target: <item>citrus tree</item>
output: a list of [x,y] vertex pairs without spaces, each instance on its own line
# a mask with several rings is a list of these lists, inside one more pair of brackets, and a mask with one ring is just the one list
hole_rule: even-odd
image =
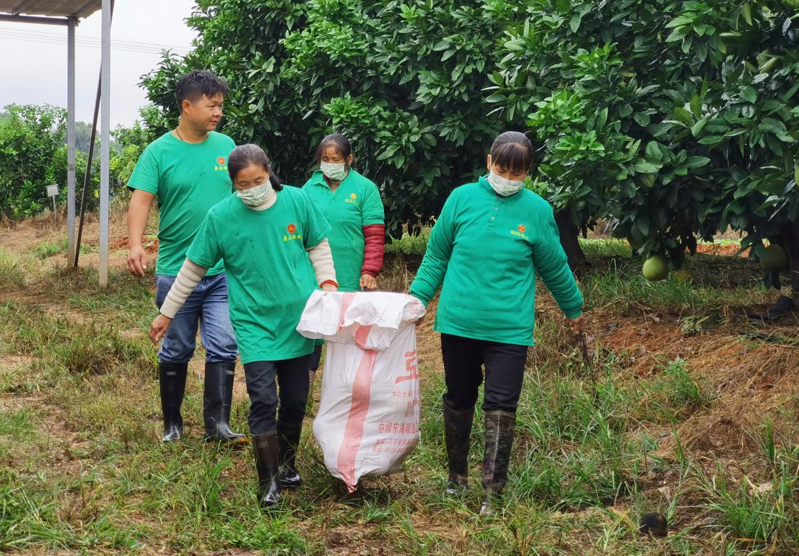
[[5,113],[0,121],[0,210],[4,216],[11,218],[26,217],[37,213],[49,205],[45,186],[54,183],[56,171],[53,162],[53,157],[63,143],[66,133],[66,110],[48,105],[39,106],[31,105],[10,105],[5,108]]
[[287,183],[302,184],[313,168],[313,151],[324,134],[335,130],[346,134],[354,143],[357,168],[383,188],[389,230],[396,234],[403,225],[424,222],[437,215],[450,190],[485,171],[485,154],[504,124],[486,100],[483,89],[491,85],[488,76],[498,64],[497,47],[509,22],[516,19],[521,2],[494,1],[434,1],[393,2],[366,0],[320,0],[304,3],[275,0],[198,0],[196,13],[188,22],[201,33],[195,51],[185,59],[166,57],[157,70],[142,80],[152,101],[175,119],[178,111],[173,96],[175,78],[188,69],[207,67],[228,81],[232,89],[226,101],[225,131],[239,143],[251,141],[266,147],[280,175]]
[[777,0],[757,2],[650,0],[593,1],[537,0],[526,4],[525,17],[507,30],[500,67],[490,76],[494,84],[487,99],[512,122],[523,113],[529,130],[542,142],[543,151],[538,184],[561,213],[567,213],[573,233],[599,216],[617,219],[616,235],[627,237],[640,254],[666,254],[679,268],[686,250],[695,250],[696,237],[708,238],[728,227],[745,232],[744,247],[753,246],[755,254],[763,255],[762,238],[784,239],[791,223],[799,220],[795,173],[799,117],[796,107],[798,61],[796,9]]

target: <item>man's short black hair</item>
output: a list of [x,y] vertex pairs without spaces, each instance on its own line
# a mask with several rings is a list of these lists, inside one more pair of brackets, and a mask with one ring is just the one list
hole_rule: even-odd
[[176,97],[181,114],[183,100],[189,100],[192,104],[196,102],[203,96],[212,98],[221,93],[223,97],[228,93],[229,88],[226,82],[207,70],[194,70],[182,76],[177,84],[176,91]]

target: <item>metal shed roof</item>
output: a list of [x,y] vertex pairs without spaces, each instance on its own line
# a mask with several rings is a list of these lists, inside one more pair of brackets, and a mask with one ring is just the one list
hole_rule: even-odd
[[0,0],[0,13],[9,14],[14,16],[25,15],[81,19],[90,15],[101,8],[101,0]]

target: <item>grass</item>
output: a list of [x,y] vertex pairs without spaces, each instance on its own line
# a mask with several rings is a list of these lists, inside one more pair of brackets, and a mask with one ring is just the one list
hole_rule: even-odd
[[686,361],[679,358],[661,365],[660,373],[656,379],[646,383],[643,389],[649,397],[646,405],[647,413],[643,415],[653,422],[676,423],[681,422],[694,413],[710,405],[714,397],[706,391],[706,387],[702,387],[698,382],[699,378],[694,378],[688,371]]
[[[67,237],[63,236],[56,240],[44,241],[35,246],[33,253],[38,259],[43,260],[53,256],[67,253],[68,247]],[[96,247],[84,244],[82,244],[80,248],[80,253],[85,254],[93,252],[97,250]]]
[[[353,495],[327,473],[308,425],[303,436],[300,464],[305,483],[278,511],[263,511],[255,504],[255,472],[250,451],[208,445],[201,441],[202,382],[191,372],[184,404],[187,438],[173,447],[159,443],[160,413],[155,372],[155,348],[142,336],[154,314],[151,283],[113,269],[109,289],[99,290],[94,270],[75,275],[54,268],[26,276],[48,299],[0,301],[0,353],[24,358],[24,363],[0,373],[0,551],[128,554],[246,552],[277,554],[647,554],[758,554],[773,546],[775,554],[799,551],[798,452],[790,448],[798,432],[794,418],[774,418],[748,430],[756,450],[734,459],[694,451],[679,430],[690,420],[723,407],[721,386],[694,370],[693,358],[659,357],[647,378],[636,376],[630,354],[610,348],[600,336],[592,345],[592,369],[588,369],[554,315],[540,314],[521,399],[509,482],[496,518],[479,518],[483,414],[477,411],[470,455],[470,488],[461,499],[443,495],[446,476],[441,397],[446,386],[426,354],[421,358],[422,400],[421,442],[397,476],[365,480]],[[765,299],[767,293],[755,287],[719,287],[705,280],[702,259],[696,263],[694,285],[671,279],[655,285],[640,279],[640,266],[618,242],[589,243],[597,268],[581,280],[589,308],[613,312],[614,318],[629,319],[642,308],[680,313],[673,326],[690,323],[691,340],[699,340],[725,326],[718,318],[700,319],[729,305]],[[674,527],[666,540],[639,536],[638,518],[649,510],[665,513]],[[381,286],[405,292],[412,275],[395,259],[381,277]],[[233,428],[246,431],[247,401],[239,398],[233,407]]]
[[0,287],[7,288],[7,287],[14,288],[18,287],[24,284],[24,272],[17,257],[1,248],[0,249]]
[[[673,272],[662,282],[648,282],[641,274],[641,260],[611,259],[607,266],[585,276],[580,285],[586,297],[590,298],[594,307],[612,307],[616,312],[627,313],[646,307],[661,311],[704,315],[710,312],[722,313],[725,308],[764,303],[769,299],[769,290],[755,279],[750,279],[749,284],[730,287],[719,287],[712,281],[722,269],[716,269],[708,276],[702,274],[702,264],[706,257],[699,256],[693,266],[698,267],[693,283],[680,280]],[[739,273],[745,261],[731,260],[727,264]]]
[[716,467],[716,472],[711,478],[703,477],[703,488],[711,499],[710,507],[720,513],[720,523],[729,530],[735,539],[744,544],[767,545],[780,536],[785,536],[784,542],[791,542],[791,536],[796,536],[795,529],[786,527],[791,519],[796,520],[795,495],[796,489],[799,484],[795,467],[797,463],[796,457],[787,456],[776,470],[771,480],[761,484],[753,483],[747,476],[743,476],[737,484],[733,483],[720,465]]

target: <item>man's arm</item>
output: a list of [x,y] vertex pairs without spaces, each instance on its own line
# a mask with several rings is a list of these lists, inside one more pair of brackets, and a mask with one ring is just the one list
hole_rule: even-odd
[[144,277],[146,269],[146,253],[142,246],[142,240],[148,219],[151,206],[155,196],[151,193],[139,189],[135,189],[132,194],[128,214],[128,246],[129,250],[128,259],[128,266],[131,273],[136,276]]

